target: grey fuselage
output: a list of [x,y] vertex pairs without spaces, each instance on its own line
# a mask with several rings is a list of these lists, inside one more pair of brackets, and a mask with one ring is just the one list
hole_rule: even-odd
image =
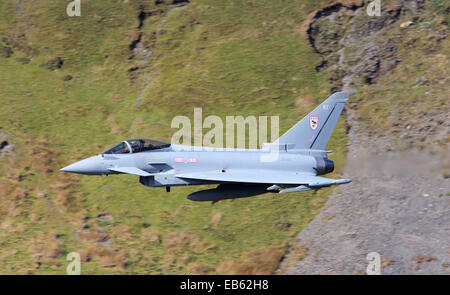
[[80,167],[78,173],[95,175],[119,174],[110,170],[116,167],[135,167],[152,174],[152,177],[141,177],[141,183],[148,186],[171,186],[222,183],[217,181],[176,178],[175,174],[183,173],[219,171],[226,174],[227,169],[253,171],[257,177],[259,170],[270,170],[276,175],[277,171],[284,172],[288,171],[305,173],[315,175],[320,175],[320,159],[326,158],[326,152],[311,150],[282,150],[276,151],[265,149],[222,149],[203,147],[196,147],[176,145],[171,145],[170,147],[158,150],[137,153],[117,154],[102,154],[94,156],[76,163],[72,170],[76,170],[77,166]]

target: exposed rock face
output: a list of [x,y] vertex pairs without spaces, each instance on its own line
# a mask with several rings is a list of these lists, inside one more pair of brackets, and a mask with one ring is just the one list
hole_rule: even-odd
[[0,131],[0,159],[6,157],[14,157],[15,155],[15,145],[10,142],[7,140],[6,139],[6,134]]
[[141,76],[146,72],[143,88],[135,100],[135,104],[140,103],[151,80],[151,74],[148,70],[150,62],[154,52],[158,36],[164,32],[164,28],[160,28],[159,31],[149,30],[146,26],[146,22],[148,18],[152,18],[160,17],[167,18],[167,13],[171,10],[177,8],[181,8],[189,4],[191,0],[156,0],[153,5],[147,7],[144,5],[139,6],[137,18],[138,22],[137,31],[128,33],[127,36],[130,42],[129,48],[133,53],[129,59],[133,62],[133,66],[128,70],[130,81],[130,83],[134,83]]
[[[357,89],[384,92],[389,96],[383,102],[378,99],[377,103],[390,104],[391,108],[384,108],[380,117],[385,116],[387,124],[383,126],[384,130],[375,130],[374,136],[394,136],[390,142],[386,142],[385,151],[400,146],[404,147],[437,145],[447,141],[447,136],[450,125],[446,119],[448,115],[448,104],[439,102],[445,94],[437,92],[448,84],[448,74],[442,72],[448,62],[444,54],[439,54],[445,46],[445,40],[448,34],[448,24],[445,18],[434,13],[432,3],[422,0],[398,0],[382,2],[381,16],[368,16],[366,10],[368,1],[357,1],[332,4],[312,14],[308,20],[306,32],[312,47],[324,59],[315,69],[327,76],[332,85],[330,91],[344,91],[354,94]],[[428,101],[417,102],[413,99],[409,99],[405,96],[418,96],[418,92],[405,94],[401,92],[409,87],[426,89],[423,95]],[[416,74],[414,69],[419,69],[422,64],[429,67],[417,75],[415,84],[407,79]],[[357,111],[361,106],[352,101],[347,107]],[[412,61],[409,49],[422,58]],[[399,96],[405,104],[400,105],[397,100]],[[406,59],[406,64],[399,67],[403,59]],[[373,84],[380,87],[365,87]],[[365,99],[370,100],[366,92]],[[433,23],[442,25],[429,26]],[[397,83],[395,88],[391,83]],[[382,128],[378,124],[376,128]]]
[[[278,270],[287,274],[365,274],[368,265],[367,256],[371,251],[381,254],[381,274],[449,274],[450,256],[450,183],[448,171],[449,156],[448,136],[449,132],[448,113],[448,104],[433,104],[430,94],[430,102],[424,104],[428,109],[419,114],[422,119],[414,120],[413,110],[423,106],[413,102],[408,104],[404,96],[400,108],[384,109],[391,111],[393,116],[398,118],[388,130],[376,130],[361,120],[357,102],[350,102],[346,108],[347,120],[350,126],[348,152],[343,178],[353,178],[353,183],[337,187],[320,214],[299,234]],[[405,36],[401,34],[393,36],[387,32],[395,27],[404,29],[429,21],[424,11],[426,1],[396,1],[396,6],[387,6],[380,17],[367,17],[364,3],[348,4],[335,4],[316,12],[309,25],[307,33],[312,46],[323,58],[323,62],[316,68],[318,72],[324,72],[332,83],[332,91],[355,91],[353,87],[376,84],[358,88],[377,87],[382,90],[390,87],[386,83],[387,72],[403,68],[401,50],[405,50],[405,44],[423,55],[435,54],[439,47],[439,43],[447,37],[447,28],[413,38],[402,40]],[[431,135],[445,143],[430,152],[428,148],[401,150],[392,144],[398,138],[407,138],[413,142],[425,141]],[[430,67],[436,73],[430,80],[424,76],[417,77],[412,88],[434,85],[438,88],[444,83],[448,84],[447,74],[439,72],[440,67]],[[389,104],[394,104],[394,95],[383,102]],[[419,38],[426,39],[418,51],[415,43],[422,43]],[[302,255],[295,254],[295,248],[303,248]],[[422,63],[432,63],[435,59],[428,59]],[[446,58],[442,57],[442,66],[446,65]],[[398,22],[401,17],[410,21]]]
[[310,42],[313,47],[324,59],[321,65],[317,67],[317,71],[325,71],[333,85],[332,91],[337,91],[344,87],[348,92],[351,86],[375,83],[378,77],[393,69],[399,61],[397,54],[398,39],[386,39],[383,33],[391,28],[401,15],[408,14],[412,16],[418,15],[423,9],[423,1],[410,1],[406,0],[394,7],[385,9],[380,17],[369,17],[366,12],[364,1],[360,3],[345,4],[337,3],[316,12],[309,26],[307,31]]

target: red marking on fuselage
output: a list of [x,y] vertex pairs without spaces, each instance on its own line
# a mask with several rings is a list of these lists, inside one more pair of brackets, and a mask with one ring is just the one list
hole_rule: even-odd
[[174,162],[179,163],[197,163],[197,158],[193,157],[187,158],[180,157],[176,157],[175,159],[174,157]]

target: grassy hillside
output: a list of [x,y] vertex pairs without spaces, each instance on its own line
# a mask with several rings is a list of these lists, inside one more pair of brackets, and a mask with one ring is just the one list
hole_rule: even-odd
[[[134,176],[87,177],[60,173],[58,169],[75,161],[103,151],[126,138],[141,137],[169,140],[175,130],[170,128],[171,119],[177,115],[193,116],[193,107],[202,107],[204,116],[214,114],[224,118],[228,115],[279,115],[282,133],[330,93],[327,78],[316,73],[315,67],[320,61],[305,37],[297,33],[306,16],[325,1],[227,1],[199,0],[173,5],[171,1],[82,1],[82,17],[68,17],[65,12],[68,1],[41,1],[3,0],[0,5],[0,138],[8,142],[8,152],[0,160],[0,273],[65,274],[66,254],[75,250],[83,255],[82,273],[173,274],[200,273],[272,273],[284,252],[287,242],[315,216],[323,205],[330,190],[325,189],[317,193],[301,193],[284,196],[265,195],[253,198],[215,203],[193,203],[184,197],[200,187],[174,188],[170,194],[142,186]],[[339,171],[342,166],[346,139],[344,123],[342,119],[328,147],[336,151],[333,156]]]
[[[331,189],[281,196],[269,195],[212,204],[190,202],[184,196],[203,187],[173,188],[171,193],[142,186],[134,176],[87,177],[60,173],[58,169],[70,163],[101,152],[126,138],[146,137],[169,141],[175,130],[170,128],[172,117],[179,115],[193,117],[194,107],[202,107],[204,117],[213,114],[224,118],[228,115],[279,115],[282,133],[328,95],[331,89],[347,88],[356,92],[348,103],[357,119],[363,122],[370,136],[385,137],[387,143],[380,150],[417,147],[439,151],[441,147],[448,147],[448,14],[448,4],[441,0],[419,1],[382,1],[382,17],[369,19],[364,13],[363,1],[346,1],[324,13],[318,13],[332,1],[272,1],[164,0],[82,1],[82,17],[68,17],[65,12],[68,1],[2,0],[0,6],[0,273],[64,274],[67,266],[66,253],[77,251],[83,256],[82,273],[171,274],[200,273],[273,273],[293,237],[307,225],[323,206]],[[330,177],[337,177],[342,168],[347,138],[345,120],[340,120],[328,147],[336,151],[332,156],[338,170]]]

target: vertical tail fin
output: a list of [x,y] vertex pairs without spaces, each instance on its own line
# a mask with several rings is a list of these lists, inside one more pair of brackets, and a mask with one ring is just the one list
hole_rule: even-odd
[[336,92],[300,121],[274,142],[274,144],[285,145],[291,149],[317,149],[324,150],[333,131],[340,115],[348,98],[348,93],[342,92]]

